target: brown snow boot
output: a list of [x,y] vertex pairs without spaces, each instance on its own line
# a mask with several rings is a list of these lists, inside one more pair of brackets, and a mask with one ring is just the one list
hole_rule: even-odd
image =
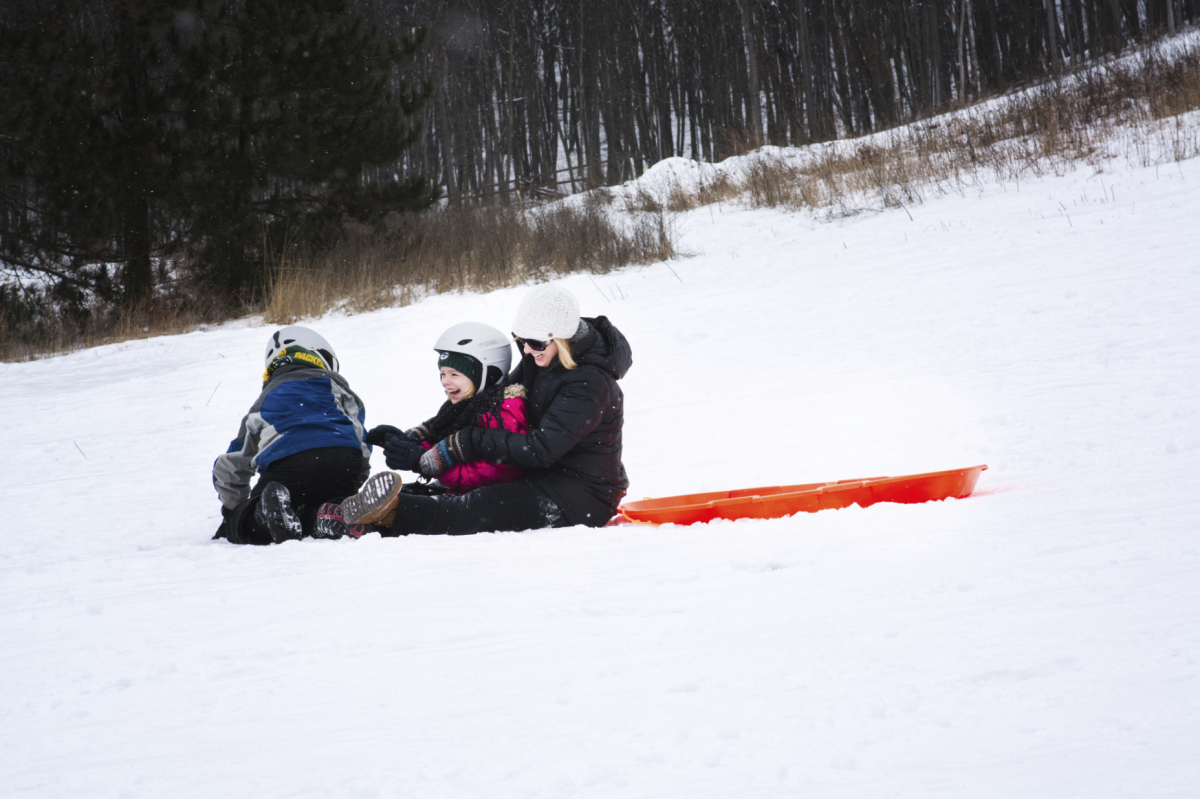
[[381,472],[370,477],[356,495],[347,498],[340,504],[344,522],[348,525],[369,524],[379,526],[390,526],[395,518],[402,481],[400,475],[393,472]]

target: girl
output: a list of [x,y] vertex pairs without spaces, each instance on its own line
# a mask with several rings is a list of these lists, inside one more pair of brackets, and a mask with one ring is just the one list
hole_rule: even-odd
[[[507,338],[497,329],[484,324],[467,322],[457,325],[444,332],[436,343],[440,380],[448,399],[434,417],[401,435],[428,450],[454,433],[471,425],[487,428],[499,428],[516,433],[527,433],[529,429],[526,419],[524,386],[508,384],[506,377],[511,361],[511,347]],[[448,494],[463,494],[482,486],[511,482],[522,478],[523,472],[519,466],[501,464],[485,460],[461,462],[436,477]],[[385,439],[383,445],[388,467],[409,470],[415,469],[413,446],[391,444]],[[417,460],[424,453],[416,452]]]
[[[447,399],[434,417],[407,431],[387,425],[376,426],[366,435],[365,441],[383,448],[387,465],[394,469],[415,471],[422,455],[447,438],[470,426],[503,430],[514,433],[527,433],[524,386],[508,383],[506,376],[511,362],[511,347],[508,337],[495,328],[480,323],[468,322],[451,327],[439,337],[434,348],[438,353],[439,375]],[[520,466],[478,459],[460,462],[434,475],[437,485],[421,484],[403,486],[406,494],[463,494],[484,486],[513,482],[525,476]],[[318,537],[339,537],[347,532],[357,537],[364,532],[361,523],[349,529],[343,525],[340,506],[330,503],[319,510]],[[391,519],[385,514],[367,519],[366,523],[390,525]]]

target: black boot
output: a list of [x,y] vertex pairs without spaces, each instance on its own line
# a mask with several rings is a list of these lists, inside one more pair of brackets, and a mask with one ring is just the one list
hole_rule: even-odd
[[258,526],[265,527],[274,543],[281,543],[288,540],[299,540],[303,534],[302,526],[299,518],[292,506],[290,493],[287,487],[279,483],[273,482],[265,486],[255,513],[255,521]]

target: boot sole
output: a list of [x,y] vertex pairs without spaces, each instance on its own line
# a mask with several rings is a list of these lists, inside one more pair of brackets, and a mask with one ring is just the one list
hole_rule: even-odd
[[393,472],[381,472],[370,477],[357,494],[346,499],[342,504],[343,519],[348,526],[364,524],[373,524],[381,521],[396,508],[402,482],[400,476]]
[[290,493],[286,487],[277,483],[272,483],[264,490],[261,501],[263,513],[267,521],[268,531],[276,544],[289,540],[299,540],[303,535],[302,526],[290,503]]

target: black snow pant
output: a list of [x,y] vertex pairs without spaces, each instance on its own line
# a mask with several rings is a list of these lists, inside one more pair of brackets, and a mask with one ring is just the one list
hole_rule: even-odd
[[362,451],[348,447],[328,447],[305,450],[272,462],[261,471],[249,497],[232,510],[222,507],[224,519],[214,538],[225,538],[232,543],[262,545],[274,542],[262,520],[256,516],[260,496],[268,483],[277,482],[289,488],[292,506],[300,519],[305,536],[311,536],[320,505],[326,502],[337,502],[357,492],[365,480],[367,469]]
[[421,496],[401,492],[395,521],[390,529],[383,532],[384,537],[414,534],[442,534],[459,535],[485,532],[516,531],[570,526],[557,504],[528,480],[482,487],[461,495]]

